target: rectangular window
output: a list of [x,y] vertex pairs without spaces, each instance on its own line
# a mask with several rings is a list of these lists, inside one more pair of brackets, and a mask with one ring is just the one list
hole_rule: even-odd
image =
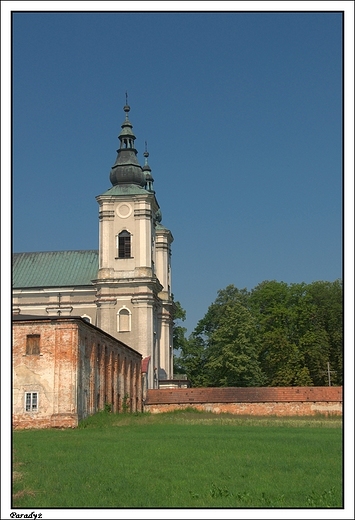
[[118,257],[121,258],[130,258],[131,256],[131,236],[128,232],[124,231],[118,235]]
[[38,410],[38,393],[36,392],[26,392],[25,395],[25,411],[28,412],[37,412]]
[[40,353],[40,335],[36,334],[32,334],[34,335],[27,335],[26,342],[26,354],[29,355],[39,355]]

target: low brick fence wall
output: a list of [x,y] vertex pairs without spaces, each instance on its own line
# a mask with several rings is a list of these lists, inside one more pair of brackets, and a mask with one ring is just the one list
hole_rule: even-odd
[[342,415],[342,387],[254,387],[248,388],[231,387],[227,388],[196,388],[154,389],[148,390],[144,404],[144,412],[159,413],[191,407],[204,411],[210,411],[216,413],[230,413],[240,415],[248,415],[263,416],[267,415],[286,416],[301,416],[321,414],[326,415]]

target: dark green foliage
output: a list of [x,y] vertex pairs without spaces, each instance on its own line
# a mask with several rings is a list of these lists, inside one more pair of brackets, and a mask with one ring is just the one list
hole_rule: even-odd
[[341,385],[343,381],[343,290],[341,281],[331,282],[320,281],[311,283],[288,284],[275,281],[265,281],[250,291],[244,289],[240,290],[231,285],[219,291],[216,300],[210,305],[204,318],[199,321],[194,331],[188,339],[180,337],[179,344],[180,353],[179,362],[179,369],[186,373],[194,386],[322,386],[329,385],[329,374],[333,385]]
[[130,397],[128,393],[125,393],[125,394],[122,401],[122,413],[129,413],[130,411]]
[[209,358],[205,365],[210,376],[209,384],[213,386],[261,386],[265,381],[258,358],[258,336],[255,322],[253,317],[249,310],[244,307],[240,302],[236,302],[234,305],[228,304],[225,308],[219,319],[219,324],[210,336],[209,353]]
[[112,411],[112,404],[110,403],[105,403],[104,411],[107,413],[111,413]]
[[173,320],[174,318],[173,333],[173,348],[175,353],[174,358],[174,365],[173,370],[174,374],[180,374],[184,373],[184,369],[180,366],[178,354],[185,346],[187,341],[185,336],[187,329],[183,327],[180,323],[186,319],[186,312],[178,301],[174,301]]

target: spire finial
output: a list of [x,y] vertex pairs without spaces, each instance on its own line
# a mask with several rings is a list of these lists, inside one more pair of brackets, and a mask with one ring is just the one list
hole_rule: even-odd
[[148,165],[148,161],[147,163],[149,155],[149,154],[147,150],[147,141],[145,141],[145,150],[143,154],[143,155],[145,158],[145,165]]
[[125,93],[126,103],[124,107],[123,108],[126,114],[126,121],[128,121],[128,113],[130,110],[130,106],[128,104],[128,95],[127,90]]
[[149,154],[147,150],[147,141],[145,141],[145,150],[143,154],[145,161],[143,168],[144,173],[145,171],[146,177],[146,190],[154,193],[153,186],[153,182],[154,180],[151,174],[151,169],[149,165],[148,164],[148,160]]

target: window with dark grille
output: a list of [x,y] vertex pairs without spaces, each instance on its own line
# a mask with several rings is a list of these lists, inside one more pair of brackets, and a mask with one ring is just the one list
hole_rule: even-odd
[[25,408],[26,412],[33,412],[38,411],[38,393],[36,392],[26,392],[25,395]]
[[121,258],[130,258],[131,256],[131,237],[130,233],[126,231],[122,231],[118,236],[118,257]]
[[26,342],[26,354],[29,355],[39,355],[40,353],[40,335],[34,334],[32,335],[27,335]]

